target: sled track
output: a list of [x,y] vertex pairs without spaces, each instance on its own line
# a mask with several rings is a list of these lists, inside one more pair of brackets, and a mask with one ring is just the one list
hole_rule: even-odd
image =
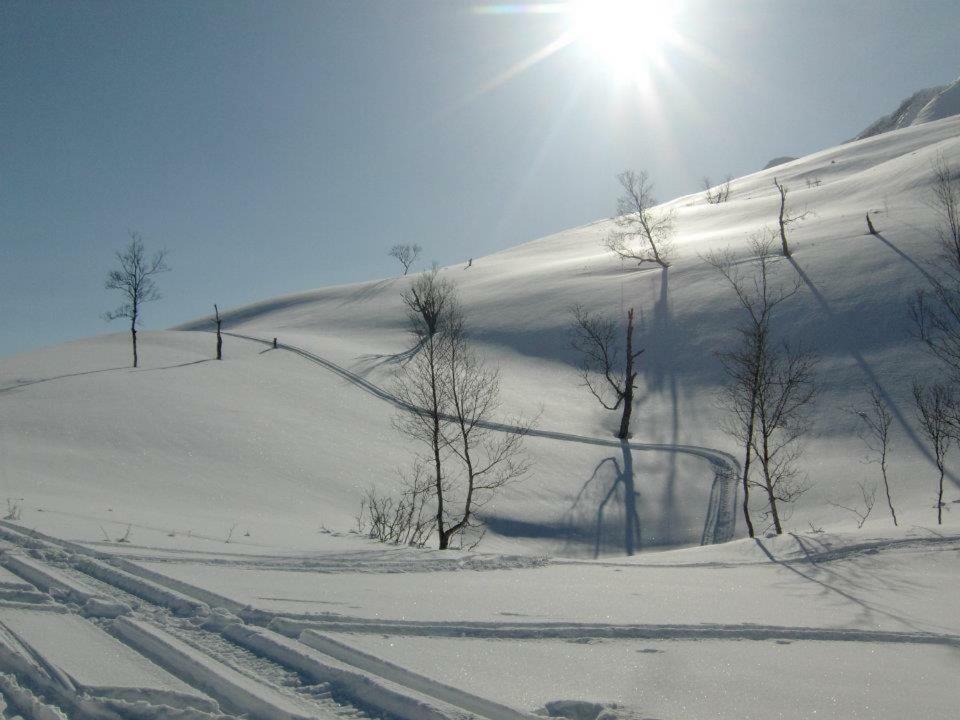
[[[630,451],[674,453],[693,456],[706,460],[710,465],[714,474],[701,544],[712,544],[726,542],[733,538],[736,526],[736,507],[740,464],[731,454],[715,449],[692,445],[679,445],[660,443],[627,442]],[[360,375],[303,348],[278,342],[275,347],[293,353],[332,372],[371,395],[407,412],[422,412],[422,410],[402,401],[396,396]],[[623,447],[623,442],[615,439],[599,438],[555,431],[536,429],[523,430],[513,425],[491,422],[481,422],[479,426],[496,431],[507,432],[523,431],[526,435],[561,441],[608,447]],[[234,332],[224,332],[221,334],[273,347],[273,341]]]

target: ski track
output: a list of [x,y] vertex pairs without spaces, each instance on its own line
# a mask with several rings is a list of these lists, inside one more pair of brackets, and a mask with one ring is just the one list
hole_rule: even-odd
[[[628,442],[631,451],[650,452],[666,452],[690,455],[706,460],[712,467],[714,474],[702,537],[701,544],[716,544],[726,542],[734,537],[736,526],[736,507],[740,466],[735,457],[723,451],[701,446],[658,443]],[[423,410],[407,404],[391,393],[356,373],[327,359],[298,346],[277,342],[276,348],[291,352],[338,375],[360,389],[406,412],[422,412]],[[623,447],[622,441],[540,429],[523,429],[514,425],[492,422],[479,422],[481,427],[500,432],[523,432],[527,435],[561,441],[608,447]],[[225,335],[274,347],[273,341],[239,333],[223,331]]]

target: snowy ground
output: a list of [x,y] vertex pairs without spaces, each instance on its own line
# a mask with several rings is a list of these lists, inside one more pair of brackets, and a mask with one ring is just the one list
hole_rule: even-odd
[[[610,223],[596,223],[444,271],[459,285],[478,346],[503,372],[505,414],[540,415],[528,448],[533,471],[484,510],[490,531],[477,550],[447,552],[385,547],[352,532],[363,488],[389,489],[412,456],[395,429],[391,389],[397,356],[408,346],[399,295],[409,279],[390,279],[281,298],[227,313],[229,332],[263,340],[279,337],[281,348],[230,335],[224,362],[212,361],[208,321],[141,336],[143,368],[128,369],[128,338],[121,333],[0,360],[0,496],[21,509],[18,521],[0,526],[0,690],[9,717],[280,717],[513,718],[537,711],[576,717],[736,718],[751,717],[955,717],[960,698],[954,679],[960,667],[960,491],[955,473],[949,478],[944,526],[934,525],[935,474],[914,422],[909,384],[938,370],[913,341],[905,308],[936,255],[934,217],[927,203],[930,164],[939,154],[960,163],[960,118],[950,118],[835,148],[734,182],[732,200],[718,207],[693,196],[676,199],[678,257],[667,272],[621,267],[599,245]],[[697,256],[719,246],[743,252],[747,235],[775,218],[774,173],[792,187],[791,199],[814,213],[794,228],[794,259],[777,263],[778,278],[800,277],[804,288],[789,307],[789,332],[820,352],[822,392],[805,462],[812,488],[794,508],[784,537],[746,540],[737,513],[735,445],[720,431],[715,395],[723,375],[712,353],[727,348],[739,318],[731,294]],[[578,384],[566,338],[567,307],[577,301],[610,313],[634,305],[643,314],[643,379],[629,451],[611,439],[614,422]],[[864,382],[880,382],[896,413],[891,474],[901,527],[895,529],[879,504],[861,531],[835,503],[853,500],[857,481],[874,478],[849,409],[862,403]],[[632,503],[640,519],[639,539],[624,526]],[[868,209],[881,234],[866,235],[863,216]]]

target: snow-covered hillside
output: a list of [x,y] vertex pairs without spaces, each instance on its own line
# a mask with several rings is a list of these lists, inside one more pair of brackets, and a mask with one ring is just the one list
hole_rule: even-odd
[[877,120],[855,137],[854,140],[863,139],[887,132],[949,117],[960,113],[960,79],[950,84],[921,90],[904,100],[894,112]]
[[[55,704],[72,717],[284,717],[517,718],[536,711],[579,718],[614,717],[950,717],[956,708],[960,518],[958,474],[949,477],[945,526],[935,526],[935,471],[913,415],[911,382],[935,378],[939,369],[914,340],[906,308],[938,254],[934,214],[929,205],[931,165],[939,156],[960,165],[960,116],[855,141],[733,181],[729,202],[709,205],[701,194],[674,199],[662,209],[676,212],[676,257],[668,270],[631,268],[600,245],[613,223],[606,219],[442,270],[460,289],[472,337],[484,355],[502,370],[504,414],[539,417],[528,443],[531,472],[484,509],[489,530],[478,552],[383,547],[351,532],[363,489],[389,490],[412,457],[409,442],[392,426],[399,409],[391,393],[399,357],[410,346],[400,294],[412,278],[391,278],[278,298],[226,312],[225,361],[215,361],[208,317],[169,331],[141,333],[142,368],[128,369],[128,337],[121,333],[0,359],[0,493],[23,510],[15,522],[0,523],[0,693],[27,717],[56,717]],[[816,421],[802,465],[812,488],[793,506],[783,537],[692,548],[705,541],[743,537],[735,479],[737,446],[723,433],[716,395],[725,377],[714,353],[732,347],[741,315],[732,292],[700,256],[725,246],[745,256],[749,236],[776,220],[774,177],[789,187],[793,208],[811,213],[792,228],[793,258],[776,261],[775,281],[802,285],[779,315],[778,331],[820,355]],[[576,303],[610,314],[637,308],[644,351],[629,453],[612,438],[618,421],[580,386],[568,340],[569,308]],[[879,504],[860,532],[846,510],[878,468],[866,462],[854,412],[877,382],[894,413],[890,475],[901,527],[895,529]],[[629,503],[640,517],[639,540],[624,527]],[[670,550],[623,558],[627,550]],[[868,211],[879,234],[865,230]]]

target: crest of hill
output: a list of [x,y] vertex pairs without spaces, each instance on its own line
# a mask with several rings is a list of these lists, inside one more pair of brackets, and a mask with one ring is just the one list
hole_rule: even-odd
[[960,113],[960,78],[952,84],[923,89],[906,98],[894,112],[877,120],[853,139],[859,140],[895,130],[941,119]]

